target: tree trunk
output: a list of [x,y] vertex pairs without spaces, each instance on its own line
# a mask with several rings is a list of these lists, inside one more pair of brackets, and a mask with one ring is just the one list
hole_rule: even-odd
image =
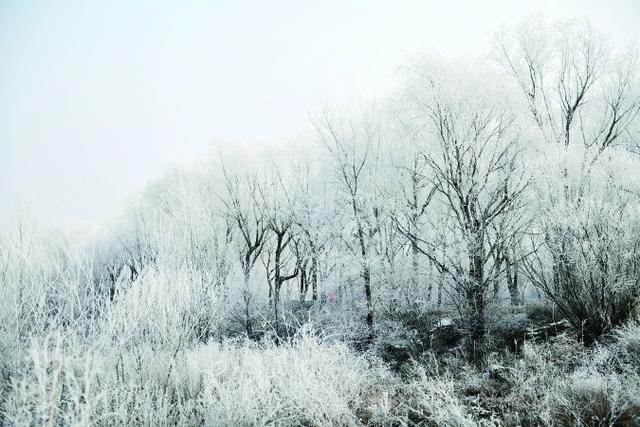
[[484,291],[482,285],[477,283],[472,284],[470,292],[468,296],[470,306],[468,316],[468,326],[470,342],[470,359],[477,365],[481,362],[484,352],[485,325],[484,300]]
[[245,305],[245,327],[248,338],[252,336],[252,324],[250,314],[250,302],[251,298],[249,286],[250,286],[250,268],[245,264],[244,271],[244,288],[243,297]]
[[279,322],[279,308],[280,296],[281,282],[279,278],[275,281],[274,294],[274,311],[275,321],[276,337],[280,337]]
[[365,300],[366,300],[367,314],[366,320],[369,331],[369,340],[373,340],[373,325],[374,321],[372,300],[371,281],[370,267],[368,263],[364,238],[364,233],[360,225],[358,227],[358,232],[361,249],[362,260],[363,264],[362,269],[362,276],[364,280]]
[[430,271],[428,280],[427,291],[427,300],[429,305],[433,304],[432,303],[433,280],[434,279],[433,268],[433,263],[430,263]]
[[412,241],[411,245],[412,267],[412,279],[413,288],[417,290],[418,282],[419,262],[418,257],[419,253],[418,251],[418,247],[416,242]]
[[300,292],[300,301],[304,303],[308,289],[307,275],[305,262],[305,264],[303,264],[299,270],[300,272],[299,280]]
[[317,255],[313,254],[310,274],[311,273],[312,298],[313,301],[317,301],[318,297],[318,286],[317,288],[318,280],[318,270]]
[[480,363],[483,355],[483,350],[485,334],[484,301],[485,296],[484,279],[484,237],[481,231],[476,231],[473,237],[473,241],[469,250],[470,253],[469,258],[469,279],[470,283],[467,284],[467,326],[470,342],[469,355],[471,360],[476,364]]
[[363,273],[365,292],[366,301],[367,307],[367,325],[369,329],[370,333],[370,338],[373,339],[373,314],[372,297],[370,279],[370,269],[368,265],[365,265],[363,269]]
[[[500,280],[496,279],[495,278],[493,285],[493,300],[498,301],[500,294]],[[496,269],[498,272],[501,268],[505,260],[505,257],[504,257],[499,254],[497,257],[498,258],[496,262]],[[508,277],[509,273],[509,268],[508,259],[505,261],[507,262],[506,267],[506,274]]]
[[280,291],[283,283],[298,276],[298,270],[297,266],[293,274],[287,275],[282,274],[282,253],[290,239],[285,241],[285,237],[287,230],[283,231],[276,231],[276,244],[274,262],[274,309],[276,333],[279,337],[279,313]]
[[[412,225],[417,228],[417,225],[419,216],[418,205],[418,184],[419,178],[417,173],[418,161],[417,156],[414,156],[413,163],[413,170],[411,176],[412,188],[411,211],[411,220],[412,222],[409,228],[410,230]],[[412,273],[412,284],[416,290],[418,283],[418,275],[419,265],[418,254],[419,254],[417,241],[411,239]]]
[[519,295],[518,282],[518,270],[514,255],[513,259],[509,257],[505,258],[506,264],[506,269],[507,287],[510,295],[511,305],[516,306],[520,305],[521,303]]
[[374,320],[372,299],[371,280],[370,268],[367,254],[366,245],[363,227],[358,217],[358,211],[355,198],[352,198],[352,206],[354,214],[356,218],[358,240],[359,242],[362,260],[362,276],[364,280],[365,300],[366,300],[367,314],[366,322],[369,329],[369,340],[373,341],[373,326]]

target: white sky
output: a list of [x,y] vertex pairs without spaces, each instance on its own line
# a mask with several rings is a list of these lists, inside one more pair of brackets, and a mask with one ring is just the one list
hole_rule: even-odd
[[484,52],[491,32],[538,11],[549,20],[585,16],[620,43],[640,35],[640,0],[488,1],[359,1],[337,0],[313,1],[56,1],[0,0],[0,218],[8,216],[18,201],[39,223],[52,224],[84,220],[101,222],[123,211],[130,194],[160,175],[172,164],[202,156],[216,140],[241,140],[259,144],[289,140],[309,128],[308,115],[324,103],[343,103],[357,96],[381,94],[393,85],[397,68],[409,57],[427,49],[454,56]]

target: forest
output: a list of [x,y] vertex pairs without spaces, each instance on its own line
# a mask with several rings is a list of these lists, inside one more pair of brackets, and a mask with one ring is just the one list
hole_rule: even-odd
[[277,146],[218,144],[208,155],[187,166],[172,169],[137,195],[116,223],[108,227],[79,226],[49,230],[18,214],[0,232],[0,425],[15,425],[536,426],[640,426],[640,61],[636,45],[619,46],[586,21],[547,22],[533,17],[494,34],[491,52],[456,60],[426,53],[401,64],[395,89],[382,99],[355,101],[347,106],[321,105],[310,115],[311,133]]

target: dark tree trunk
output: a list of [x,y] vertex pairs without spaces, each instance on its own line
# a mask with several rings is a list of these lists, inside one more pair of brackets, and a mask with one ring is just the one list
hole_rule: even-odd
[[474,239],[469,249],[469,283],[466,284],[467,323],[467,327],[469,339],[469,355],[471,360],[476,364],[480,363],[483,355],[483,351],[485,334],[485,315],[484,311],[485,297],[484,274],[484,237],[481,231],[476,231],[473,235]]
[[251,298],[249,286],[250,286],[250,268],[245,264],[244,271],[244,288],[243,297],[245,305],[245,329],[248,337],[252,337],[252,323],[250,313],[250,302]]
[[469,316],[468,321],[471,323],[468,325],[470,342],[470,358],[476,365],[480,363],[484,354],[485,324],[485,319],[484,306],[485,302],[484,289],[481,284],[475,283],[472,284],[469,296]]
[[[505,265],[505,272],[507,277],[510,273],[509,272],[509,261],[506,254],[506,249],[502,248],[497,250],[494,258],[495,267],[493,268],[497,271],[501,271],[503,265]],[[500,281],[497,277],[493,282],[493,297],[494,301],[498,301],[500,294]]]
[[313,301],[317,301],[318,297],[318,270],[317,255],[314,254],[312,258],[311,270],[310,271],[311,277],[312,295],[312,299]]
[[515,260],[515,256],[511,257],[508,257],[505,259],[507,267],[506,271],[507,285],[508,290],[510,295],[511,305],[514,306],[519,306],[521,303],[519,294],[518,283],[518,270],[517,265]]
[[412,242],[411,246],[412,266],[412,277],[411,279],[414,289],[416,289],[418,284],[419,262],[418,257],[419,254],[417,244],[416,242]]
[[279,310],[280,294],[281,284],[279,280],[276,280],[274,291],[274,299],[273,299],[275,322],[276,336],[280,337],[279,322]]
[[285,239],[285,236],[288,230],[284,229],[285,230],[274,230],[276,234],[276,243],[274,263],[274,294],[273,296],[276,333],[279,337],[279,313],[280,291],[283,283],[297,276],[298,272],[297,267],[293,274],[287,275],[282,275],[282,253],[292,237]]
[[372,300],[371,279],[370,269],[365,240],[365,235],[362,224],[358,218],[359,211],[357,207],[355,197],[352,197],[352,208],[357,220],[357,235],[360,248],[360,252],[362,259],[362,275],[364,282],[365,297],[367,310],[366,320],[369,331],[369,340],[373,341],[373,329],[374,317]]
[[306,263],[304,263],[299,269],[299,275],[300,297],[300,301],[303,302],[305,301],[307,292],[308,290],[308,285],[306,267]]
[[370,338],[372,338],[373,330],[373,312],[372,299],[370,279],[370,269],[368,265],[365,265],[363,269],[363,276],[364,280],[365,294],[367,306],[367,325],[370,331]]
[[367,310],[366,322],[369,329],[369,339],[373,340],[373,327],[374,319],[372,299],[371,280],[370,268],[367,257],[365,241],[364,240],[364,233],[360,225],[358,228],[358,233],[361,250],[362,262],[363,262],[362,271],[362,275],[364,282],[365,297]]

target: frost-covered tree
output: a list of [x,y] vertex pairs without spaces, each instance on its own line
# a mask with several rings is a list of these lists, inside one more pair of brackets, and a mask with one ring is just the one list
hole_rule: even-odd
[[[540,19],[530,19],[513,30],[496,36],[496,52],[500,61],[518,83],[527,102],[534,127],[538,130],[541,142],[530,155],[539,172],[536,180],[537,198],[531,208],[538,212],[534,237],[524,252],[533,251],[536,269],[531,259],[526,270],[528,278],[542,289],[588,342],[630,316],[636,296],[631,285],[621,285],[627,276],[610,276],[611,271],[626,271],[635,268],[633,242],[624,245],[600,243],[617,241],[621,243],[616,231],[620,227],[633,231],[635,224],[632,215],[603,218],[602,212],[626,212],[637,203],[637,196],[627,197],[638,191],[635,183],[622,183],[620,174],[611,169],[611,159],[624,162],[625,153],[638,137],[634,133],[640,119],[640,72],[636,48],[616,49],[609,39],[585,21],[567,21],[549,25]],[[548,266],[552,272],[549,276],[541,276]],[[604,184],[609,191],[601,192]]]
[[[521,197],[527,185],[527,180],[519,162],[520,135],[517,128],[515,115],[504,105],[499,104],[494,87],[480,86],[487,79],[482,75],[469,78],[463,65],[458,63],[456,69],[438,64],[425,64],[416,69],[417,75],[412,87],[414,102],[412,108],[428,125],[424,137],[433,139],[433,149],[423,154],[438,193],[438,200],[444,207],[442,213],[450,218],[437,221],[437,228],[449,227],[444,241],[435,241],[433,230],[425,230],[421,223],[415,222],[408,226],[399,222],[398,227],[413,243],[449,280],[452,286],[452,295],[460,310],[468,334],[470,355],[478,362],[485,335],[485,302],[487,291],[499,275],[498,265],[493,262],[493,255],[519,228],[517,211],[522,208]],[[502,222],[501,232],[494,232],[498,222]],[[450,247],[445,254],[444,247]]]
[[[437,188],[427,162],[425,153],[429,146],[430,141],[425,138],[425,122],[417,119],[414,110],[406,108],[413,100],[413,91],[407,91],[392,99],[385,141],[386,156],[391,159],[392,175],[387,190],[388,200],[392,202],[394,207],[390,214],[394,225],[398,223],[402,224],[401,228],[412,234],[428,222],[433,212],[429,210],[430,205]],[[424,266],[417,242],[402,235],[402,239],[409,259],[407,267],[409,284],[404,302],[425,305],[429,305],[432,300],[434,277],[429,273],[433,271],[431,262]],[[416,297],[420,288],[425,288],[426,299]]]
[[267,262],[267,274],[270,285],[273,284],[272,294],[270,291],[276,324],[276,332],[279,332],[280,297],[283,284],[297,277],[300,273],[298,255],[294,249],[295,243],[294,239],[296,230],[296,219],[294,207],[296,203],[294,197],[295,193],[290,191],[290,180],[284,177],[284,172],[280,170],[274,170],[272,174],[260,188],[260,198],[257,202],[262,213],[268,232],[266,240],[265,250],[269,252],[268,259],[271,263]]
[[342,195],[340,208],[348,221],[344,235],[343,242],[352,254],[359,258],[361,279],[363,280],[366,309],[366,321],[371,337],[373,336],[374,314],[371,278],[371,262],[372,240],[378,231],[377,220],[380,214],[380,209],[371,188],[372,176],[376,171],[376,165],[380,140],[380,124],[373,112],[362,114],[353,113],[345,118],[339,119],[334,117],[325,109],[314,123],[318,140],[326,148],[337,188]]
[[251,281],[251,273],[264,248],[267,229],[268,225],[265,216],[258,203],[260,184],[257,174],[248,172],[243,175],[233,175],[225,170],[224,176],[226,192],[221,198],[227,209],[226,213],[235,226],[238,236],[236,240],[238,255],[244,280],[243,298],[244,302],[244,320],[246,332],[250,337],[253,333],[251,306],[252,302]]
[[311,295],[312,301],[318,301],[319,287],[322,260],[325,256],[332,242],[333,235],[331,225],[335,210],[334,202],[331,196],[329,184],[321,174],[322,170],[320,162],[314,162],[308,154],[307,156],[301,158],[292,166],[293,170],[292,191],[296,192],[295,200],[296,222],[299,237],[296,244],[297,256],[299,260],[300,297],[301,301],[305,300],[310,285],[311,287]]

